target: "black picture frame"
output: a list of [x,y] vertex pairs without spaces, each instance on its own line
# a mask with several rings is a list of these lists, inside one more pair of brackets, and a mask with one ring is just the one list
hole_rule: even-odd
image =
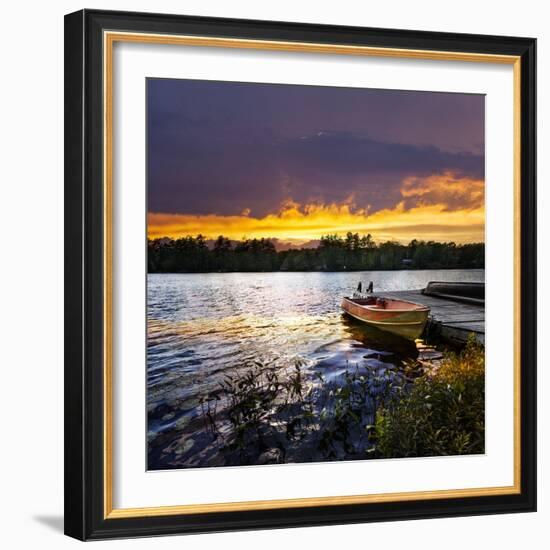
[[[535,204],[536,166],[536,39],[525,38],[365,28],[122,12],[84,10],[65,16],[65,533],[80,540],[320,525],[536,511],[536,208]],[[520,357],[521,491],[516,494],[303,507],[142,517],[105,518],[104,453],[104,296],[103,123],[103,34],[104,30],[131,32],[313,43],[519,56],[521,69],[520,246],[520,320],[521,336]]]

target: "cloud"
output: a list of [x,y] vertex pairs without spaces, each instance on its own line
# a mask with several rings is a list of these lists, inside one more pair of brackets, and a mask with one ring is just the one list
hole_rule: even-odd
[[276,210],[285,199],[292,198],[300,204],[341,204],[351,193],[359,205],[371,204],[373,210],[392,207],[401,197],[403,179],[452,172],[460,177],[482,179],[484,170],[484,96],[475,94],[460,94],[320,86],[224,82],[178,79],[147,79],[147,146],[148,202],[151,212],[236,215],[249,208],[251,217],[261,218]]
[[405,204],[409,206],[424,204],[446,204],[447,210],[471,208],[479,208],[484,205],[485,193],[485,183],[483,179],[477,179],[466,177],[459,177],[454,173],[449,171],[439,175],[433,175],[426,178],[410,177],[405,179],[400,191],[405,200]]
[[[401,186],[401,200],[392,207],[372,211],[367,207],[358,207],[351,198],[341,203],[300,203],[290,200],[285,201],[278,210],[259,217],[241,214],[227,216],[216,214],[200,215],[188,214],[150,213],[148,217],[148,235],[150,239],[166,236],[174,237],[201,234],[209,238],[216,238],[220,234],[235,240],[243,238],[274,238],[281,242],[300,246],[316,240],[323,235],[336,233],[342,235],[348,232],[371,233],[377,241],[394,240],[405,242],[415,239],[463,242],[484,242],[485,213],[483,199],[483,181],[469,178],[459,178],[449,172],[441,176],[433,175],[426,178],[406,179]],[[451,203],[455,203],[454,208],[450,208]]]
[[[180,141],[178,149],[166,144],[165,154],[156,156],[158,166],[151,163],[149,175],[149,202],[151,210],[176,213],[183,211],[195,214],[216,213],[223,215],[234,215],[245,212],[253,216],[265,216],[290,197],[301,204],[320,203],[344,203],[351,194],[359,205],[370,204],[374,210],[390,207],[401,198],[402,182],[408,178],[425,178],[434,174],[452,174],[457,180],[468,178],[475,180],[483,179],[484,156],[471,153],[444,151],[435,147],[380,142],[357,134],[321,132],[296,139],[266,139],[236,135],[226,139],[211,138],[203,143],[200,139],[194,142]],[[449,201],[448,208],[462,207],[457,201]]]
[[484,170],[484,155],[467,152],[454,152],[446,151],[435,146],[431,146],[379,141],[358,133],[321,131],[309,136],[302,136],[298,139],[292,139],[285,142],[282,147],[288,157],[294,160],[298,166],[307,166],[342,174],[355,174],[412,173],[419,177],[436,172],[452,171],[462,176],[482,178]]

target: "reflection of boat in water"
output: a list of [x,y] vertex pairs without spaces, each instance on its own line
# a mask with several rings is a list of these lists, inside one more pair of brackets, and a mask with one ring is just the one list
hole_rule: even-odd
[[377,297],[372,295],[358,297],[356,293],[353,297],[344,297],[342,303],[342,309],[349,315],[365,323],[408,339],[416,339],[422,334],[427,322],[430,308],[420,304],[403,300]]
[[[361,350],[365,349],[378,351],[383,350],[384,353],[390,353],[392,357],[396,355],[402,359],[416,358],[419,353],[414,340],[410,340],[384,330],[379,329],[375,326],[358,320],[350,315],[344,314],[342,320],[342,326],[345,332],[347,338],[353,341],[351,345]],[[354,362],[352,357],[349,361]]]

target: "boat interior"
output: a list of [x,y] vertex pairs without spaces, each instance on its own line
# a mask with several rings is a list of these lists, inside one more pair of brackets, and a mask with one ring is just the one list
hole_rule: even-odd
[[364,306],[368,306],[369,309],[396,310],[424,310],[429,308],[420,304],[416,304],[411,302],[371,296],[364,298],[349,298],[349,300],[358,305]]

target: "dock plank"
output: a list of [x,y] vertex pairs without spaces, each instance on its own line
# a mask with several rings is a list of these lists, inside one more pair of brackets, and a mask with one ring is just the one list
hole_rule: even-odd
[[436,329],[443,338],[465,342],[470,333],[474,333],[479,342],[484,343],[485,327],[485,306],[476,304],[464,303],[445,298],[423,295],[420,289],[419,290],[381,292],[376,294],[380,296],[419,303],[430,307],[430,313],[429,330]]

